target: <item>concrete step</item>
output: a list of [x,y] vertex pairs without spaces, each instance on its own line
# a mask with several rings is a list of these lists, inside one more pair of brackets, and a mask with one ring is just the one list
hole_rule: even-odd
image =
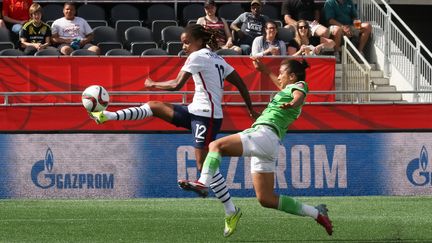
[[[372,70],[371,73],[371,78],[380,78],[384,76],[383,71],[379,70]],[[336,70],[335,73],[335,77],[342,77],[342,70]]]
[[[371,79],[374,85],[383,85],[381,86],[389,85],[390,82],[388,78],[378,77],[376,77]],[[342,77],[335,77],[335,81],[336,89],[339,87],[340,89],[342,85]]]
[[[398,93],[378,93],[374,94],[371,94],[370,96],[370,100],[373,101],[402,101],[402,94]],[[391,85],[387,85],[383,86],[378,85],[374,90],[377,91],[397,91],[397,90],[396,86]]]
[[[337,62],[335,70],[337,71],[342,70],[342,64],[338,64]],[[375,64],[368,64],[370,65],[372,70],[378,70],[377,65]],[[363,67],[366,65],[362,64]]]

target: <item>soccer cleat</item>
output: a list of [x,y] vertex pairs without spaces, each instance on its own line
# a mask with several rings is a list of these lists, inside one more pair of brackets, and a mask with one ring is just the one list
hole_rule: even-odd
[[188,191],[192,191],[198,194],[199,196],[204,198],[208,196],[208,187],[207,187],[198,181],[179,180],[178,182],[178,186],[182,189]]
[[325,204],[321,204],[315,207],[318,211],[318,216],[316,220],[321,226],[323,226],[329,235],[332,235],[333,231],[333,228],[332,223],[329,217],[328,216],[328,210]]
[[224,233],[224,237],[228,237],[232,235],[235,232],[236,228],[241,216],[242,216],[242,214],[241,209],[236,207],[236,210],[234,214],[230,215],[225,217],[225,224]]
[[100,112],[89,112],[89,116],[98,124],[102,124],[108,120],[108,119],[103,113],[103,111],[98,111]]

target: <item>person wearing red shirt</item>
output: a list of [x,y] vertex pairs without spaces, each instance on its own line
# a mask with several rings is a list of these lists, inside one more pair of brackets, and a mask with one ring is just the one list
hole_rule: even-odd
[[33,2],[33,0],[3,0],[2,14],[7,27],[11,29],[14,33],[18,34],[21,29],[23,24],[29,20],[29,8]]

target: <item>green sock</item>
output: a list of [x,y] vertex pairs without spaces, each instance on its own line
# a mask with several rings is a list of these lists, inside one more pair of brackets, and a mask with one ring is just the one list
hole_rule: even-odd
[[199,177],[199,182],[207,186],[209,186],[213,177],[215,173],[219,167],[221,160],[221,156],[219,152],[209,152],[204,162],[200,178]]
[[302,209],[302,203],[291,197],[289,197],[284,195],[280,195],[279,200],[278,210],[283,211],[287,213],[294,214],[292,215],[304,216]]

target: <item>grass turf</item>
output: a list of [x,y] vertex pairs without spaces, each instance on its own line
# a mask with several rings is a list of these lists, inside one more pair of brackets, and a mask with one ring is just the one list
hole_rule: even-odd
[[421,242],[432,241],[432,197],[307,197],[300,200],[311,205],[326,203],[329,208],[329,213],[334,225],[334,236],[328,236],[323,228],[310,218],[294,216],[275,210],[261,208],[255,198],[234,198],[234,202],[242,209],[243,215],[236,232],[229,239],[222,236],[224,223],[222,206],[216,199],[144,199],[122,200],[0,200],[0,242],[222,242],[226,241],[239,242]]

